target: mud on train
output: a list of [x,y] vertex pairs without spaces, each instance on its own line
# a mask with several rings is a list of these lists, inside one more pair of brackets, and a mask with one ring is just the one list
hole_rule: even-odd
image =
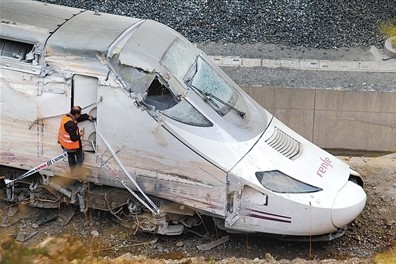
[[[0,196],[7,201],[45,208],[58,208],[63,204],[75,204],[83,213],[90,208],[109,211],[125,225],[137,230],[176,236],[196,223],[197,215],[213,217],[218,227],[232,233],[265,233],[283,236],[314,237],[330,240],[345,232],[345,226],[356,218],[365,207],[366,197],[359,175],[344,162],[316,146],[293,131],[268,112],[241,89],[201,51],[177,32],[158,22],[30,1],[1,1],[1,38],[0,42],[1,96]],[[85,159],[83,169],[76,175],[72,175],[57,140],[60,118],[75,105],[81,106],[83,111],[97,118],[96,122],[84,122],[78,125],[86,131],[83,140]],[[33,171],[39,163],[45,165]]]

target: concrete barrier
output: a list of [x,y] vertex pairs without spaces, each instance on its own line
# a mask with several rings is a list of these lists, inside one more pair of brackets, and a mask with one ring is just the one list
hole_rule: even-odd
[[252,86],[243,86],[242,88],[259,103],[283,122],[310,141],[323,148],[332,149],[341,149],[392,152],[396,152],[396,92],[359,91],[316,89],[306,89]]

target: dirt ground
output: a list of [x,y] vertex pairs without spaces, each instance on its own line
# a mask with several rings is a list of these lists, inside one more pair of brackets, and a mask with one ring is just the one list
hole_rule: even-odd
[[[109,214],[92,210],[85,214],[78,212],[71,214],[72,207],[62,208],[61,213],[54,209],[39,210],[20,205],[18,207],[0,200],[0,216],[3,221],[0,228],[0,263],[89,263],[396,263],[396,154],[374,158],[362,157],[341,157],[360,173],[365,183],[364,187],[368,197],[366,207],[359,217],[349,225],[345,235],[330,242],[301,241],[297,242],[276,240],[262,235],[244,235],[228,234],[216,229],[210,219],[206,219],[204,228],[193,230],[179,236],[172,237],[143,233],[134,233],[116,223]],[[4,224],[6,216],[13,214],[23,218],[9,227]],[[198,249],[197,246],[212,242],[220,244],[207,251]],[[210,232],[209,236],[202,237],[206,230]]]

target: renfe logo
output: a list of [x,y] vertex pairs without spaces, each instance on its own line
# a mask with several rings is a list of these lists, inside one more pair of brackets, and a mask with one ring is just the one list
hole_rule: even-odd
[[329,168],[333,168],[332,164],[331,163],[332,161],[327,157],[323,158],[319,158],[323,161],[322,162],[320,166],[317,171],[317,176],[318,174],[321,178],[326,173]]

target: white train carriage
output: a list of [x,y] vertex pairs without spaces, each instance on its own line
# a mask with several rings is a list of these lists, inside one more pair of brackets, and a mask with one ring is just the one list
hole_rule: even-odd
[[[265,110],[234,83],[203,53],[177,32],[158,22],[113,15],[30,1],[1,1],[0,63],[1,71],[1,151],[0,155],[2,196],[11,202],[27,202],[32,206],[56,208],[62,203],[78,204],[82,212],[92,208],[110,211],[125,224],[140,230],[169,235],[180,234],[186,226],[192,226],[195,214],[212,215],[219,227],[231,232],[254,232],[303,237],[308,236],[331,239],[341,234],[345,226],[356,218],[364,208],[366,197],[360,178],[348,165],[295,133]],[[26,171],[63,152],[56,140],[60,119],[74,105],[80,105],[84,110],[97,118],[96,123],[84,122],[78,125],[85,130],[84,143],[85,160],[83,172],[77,177],[71,177],[66,159],[27,177],[20,177]]]

